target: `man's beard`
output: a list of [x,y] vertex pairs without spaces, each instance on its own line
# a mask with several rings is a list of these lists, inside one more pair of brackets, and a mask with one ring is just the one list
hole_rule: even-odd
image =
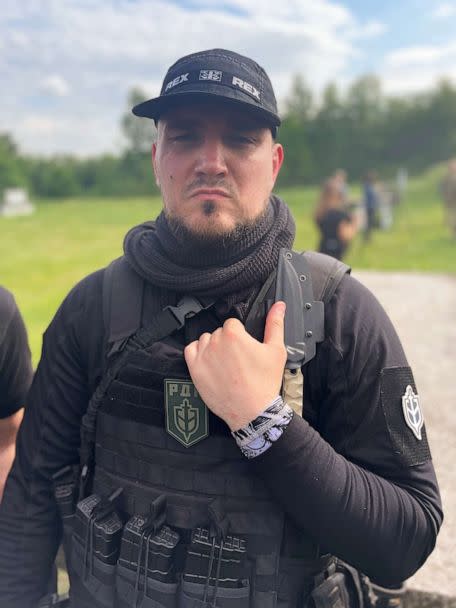
[[217,212],[217,206],[215,202],[208,200],[203,203],[203,213],[206,218],[210,218],[214,215],[214,223],[209,222],[199,226],[196,230],[186,225],[183,218],[169,213],[165,207],[164,212],[169,226],[172,231],[179,240],[191,241],[196,245],[206,246],[218,245],[225,246],[232,242],[238,241],[242,239],[257,227],[263,223],[265,217],[268,213],[268,203],[262,211],[256,218],[239,220],[234,226],[228,229],[216,225],[215,220],[215,216]]

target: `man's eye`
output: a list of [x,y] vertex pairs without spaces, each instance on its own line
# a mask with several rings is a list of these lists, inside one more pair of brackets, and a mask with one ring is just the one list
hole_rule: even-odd
[[228,138],[229,142],[233,145],[247,145],[255,143],[255,139],[251,136],[239,134],[233,134]]
[[184,143],[196,141],[197,137],[196,134],[189,132],[184,132],[186,133],[182,133],[176,134],[172,136],[172,140],[176,142]]

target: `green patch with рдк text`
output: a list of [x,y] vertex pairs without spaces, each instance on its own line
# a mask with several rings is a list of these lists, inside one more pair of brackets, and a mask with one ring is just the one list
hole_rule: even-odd
[[186,447],[192,446],[206,438],[209,434],[208,423],[208,413],[207,408],[198,393],[194,385],[190,380],[173,379],[165,379],[165,401],[166,429],[169,434]]

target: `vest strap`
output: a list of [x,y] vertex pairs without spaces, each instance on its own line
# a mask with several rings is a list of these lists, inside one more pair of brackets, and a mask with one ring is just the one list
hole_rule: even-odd
[[112,261],[105,270],[103,281],[103,315],[108,343],[110,344],[125,340],[137,330],[140,325],[144,288],[144,280],[133,270],[123,256]]
[[82,419],[81,426],[81,444],[80,451],[81,475],[79,496],[80,500],[85,495],[93,465],[93,456],[97,415],[103,399],[112,382],[116,379],[119,372],[126,364],[133,354],[168,336],[182,327],[185,322],[187,315],[193,316],[213,305],[213,301],[207,300],[202,301],[194,297],[185,296],[176,307],[168,306],[155,316],[150,325],[140,329],[126,340],[118,357],[114,359],[108,367],[102,379],[90,399],[87,410]]

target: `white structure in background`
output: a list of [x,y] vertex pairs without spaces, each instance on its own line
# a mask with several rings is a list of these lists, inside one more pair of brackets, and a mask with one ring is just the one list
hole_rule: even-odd
[[382,230],[388,230],[392,227],[393,221],[393,209],[395,193],[390,189],[384,187],[379,190],[379,195],[378,216],[379,228]]
[[35,208],[30,201],[26,190],[22,188],[9,188],[4,190],[3,195],[3,202],[0,208],[0,215],[6,217],[11,217],[32,214],[35,210]]
[[405,192],[407,188],[408,182],[408,173],[406,169],[401,167],[397,170],[396,181],[396,185],[399,197],[402,198],[402,197]]

